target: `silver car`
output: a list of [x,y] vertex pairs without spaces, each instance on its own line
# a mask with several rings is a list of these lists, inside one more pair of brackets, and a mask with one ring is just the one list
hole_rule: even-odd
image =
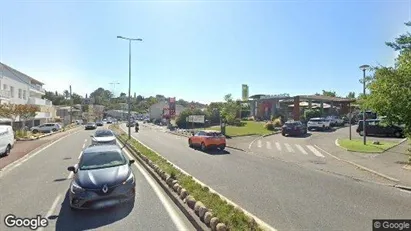
[[108,129],[99,129],[101,130],[97,130],[94,135],[91,135],[92,139],[92,145],[107,145],[105,144],[112,145],[116,145],[116,138],[114,132]]
[[32,127],[30,130],[32,131],[30,132],[36,133],[40,132],[45,133],[55,132],[60,130],[61,128],[60,124],[56,123],[46,123],[39,126]]

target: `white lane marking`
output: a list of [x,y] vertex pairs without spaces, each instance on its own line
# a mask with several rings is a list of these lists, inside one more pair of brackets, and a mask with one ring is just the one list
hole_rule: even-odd
[[294,152],[293,148],[287,143],[284,144],[286,148],[288,151],[289,152]]
[[[54,212],[57,206],[59,201],[61,200],[59,199],[63,196],[61,194],[57,196],[52,204],[51,208],[48,211],[45,218],[48,219],[48,217],[50,217]],[[41,226],[40,228],[36,230],[40,231],[44,230],[43,226],[42,228]],[[50,221],[49,222],[50,224]]]
[[[256,222],[262,226],[264,230],[271,231],[277,231],[277,230],[260,219],[255,215],[251,213],[245,209],[241,207],[223,195],[196,178],[188,173],[172,162],[168,161],[173,167],[177,169],[184,174],[188,176],[191,176],[193,180],[199,184],[204,187],[208,187],[210,192],[219,195],[221,199],[225,200],[227,202],[235,207],[240,208],[244,213],[250,217],[252,217]],[[142,145],[149,150],[161,156],[158,152],[153,149],[149,147],[141,141],[136,138],[132,136],[133,139],[136,140]],[[125,132],[126,130],[122,127],[120,125],[120,129],[121,129]],[[118,140],[117,141],[118,145],[121,145]]]
[[[81,151],[78,157],[78,159],[80,159],[83,153],[83,151]],[[83,146],[83,148],[84,148],[84,147]]]
[[0,178],[4,176],[7,173],[11,171],[22,164],[23,163],[30,159],[39,154],[53,145],[67,137],[71,135],[73,135],[83,130],[80,130],[72,133],[70,133],[56,140],[37,151],[35,153],[29,154],[24,157],[13,162],[7,166],[0,170]]
[[67,179],[71,179],[73,177],[74,173],[72,172],[70,172],[67,178]]
[[271,144],[268,140],[266,143],[266,148],[268,149],[272,149]]
[[[138,165],[136,161],[134,164],[144,177],[150,185],[154,191],[168,213],[169,216],[173,222],[177,230],[190,230],[185,225],[178,215],[177,211],[173,208],[171,204],[166,198],[166,197],[160,188],[148,174],[145,169],[139,165]],[[123,149],[124,151],[130,159],[134,159],[130,153],[127,150]]]
[[275,144],[277,149],[280,151],[282,150],[280,143],[276,142]]
[[262,146],[262,141],[260,140],[258,140],[257,144],[258,148],[261,148]]
[[315,148],[311,145],[307,145],[307,148],[310,149],[311,152],[313,152],[313,154],[319,157],[325,158],[323,157],[326,157],[322,154]]
[[304,149],[303,147],[298,144],[294,145],[298,148],[296,149],[299,149],[300,152],[306,155],[308,155],[308,154]]
[[84,143],[82,147],[82,149],[84,149],[86,144]]

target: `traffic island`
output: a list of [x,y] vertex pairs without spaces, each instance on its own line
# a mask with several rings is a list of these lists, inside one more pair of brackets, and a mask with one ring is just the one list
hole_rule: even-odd
[[221,231],[230,230],[264,230],[262,224],[258,224],[254,218],[248,215],[240,208],[233,205],[207,186],[197,182],[194,178],[183,171],[155,152],[134,139],[128,140],[128,136],[117,126],[114,125],[109,128],[117,133],[118,140],[130,150],[144,165],[148,165],[155,174],[157,179],[161,179],[161,185],[165,184],[168,189],[173,192],[173,197],[178,199],[179,202],[184,204],[183,208],[187,210],[185,214],[195,216],[195,221],[199,220],[202,224],[198,225],[197,229],[202,229],[201,227],[205,225],[208,229]]
[[366,145],[363,144],[363,140],[361,139],[351,139],[353,140],[345,139],[337,139],[336,142],[337,146],[341,147],[347,151],[353,152],[368,153],[382,153],[396,146],[402,142],[381,141],[367,141]]

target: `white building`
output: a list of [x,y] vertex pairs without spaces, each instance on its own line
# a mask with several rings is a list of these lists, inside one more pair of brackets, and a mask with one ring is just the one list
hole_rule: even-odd
[[[39,110],[36,114],[36,116],[34,119],[34,125],[39,125],[37,124],[43,123],[55,117],[56,111],[53,106],[51,100],[42,99],[42,96],[45,95],[45,91],[43,88],[44,83],[43,83],[16,70],[0,62],[0,103],[2,104],[6,103],[17,104],[31,104],[39,106]],[[21,121],[17,117],[16,122]]]
[[[149,110],[149,114],[150,120],[155,119],[162,119],[164,114],[168,114],[168,101],[161,101],[157,103],[150,106]],[[175,115],[177,116],[186,108],[181,105],[176,105],[176,110]]]

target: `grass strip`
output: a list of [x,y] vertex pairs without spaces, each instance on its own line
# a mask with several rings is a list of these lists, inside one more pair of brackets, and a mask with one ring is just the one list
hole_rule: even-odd
[[348,150],[349,151],[361,152],[366,153],[381,153],[394,146],[399,143],[398,142],[380,141],[380,143],[379,144],[375,144],[374,145],[372,141],[367,141],[366,145],[363,144],[363,140],[361,139],[351,139],[353,140],[345,139],[339,139],[338,142],[340,146]]
[[[164,158],[158,154],[147,148],[135,139],[131,139],[127,143],[131,145],[139,151],[143,155],[153,162],[161,169],[178,181],[181,186],[186,189],[189,194],[194,197],[197,201],[201,201],[206,207],[212,211],[213,215],[219,218],[220,222],[223,222],[231,230],[251,230],[260,231],[264,230],[249,217],[240,210],[231,205],[214,193],[210,192],[208,187],[204,187],[197,183],[192,177],[185,174],[180,171]],[[110,129],[114,130],[117,134],[119,139],[124,142],[127,141],[128,137],[126,133],[122,131],[117,125],[111,125]]]
[[[241,121],[245,124],[242,126],[226,126],[226,134],[231,137],[241,136],[256,135],[267,135],[273,133],[273,131],[267,130],[264,126],[265,123],[253,121]],[[213,126],[206,129],[221,131],[220,126]]]

